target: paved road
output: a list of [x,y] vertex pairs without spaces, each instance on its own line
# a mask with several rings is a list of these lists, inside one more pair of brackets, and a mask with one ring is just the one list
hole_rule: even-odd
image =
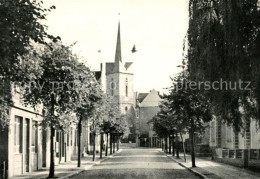
[[144,178],[151,179],[184,179],[191,178],[193,179],[200,178],[195,175],[182,167],[167,157],[156,149],[138,149],[123,149],[121,153],[116,154],[113,158],[108,159],[101,163],[92,167],[90,170],[87,170],[73,178],[78,179],[109,179],[130,179],[135,178],[146,179]]

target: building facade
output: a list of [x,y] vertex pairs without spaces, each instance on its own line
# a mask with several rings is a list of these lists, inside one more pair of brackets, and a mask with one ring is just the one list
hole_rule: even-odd
[[138,125],[138,136],[139,134],[138,141],[138,145],[142,147],[157,147],[160,145],[160,141],[156,134],[153,130],[153,124],[150,122],[154,116],[158,113],[160,109],[159,106],[161,99],[157,91],[155,90],[151,90],[150,93],[136,93],[137,97],[136,96],[137,102],[136,109]]
[[[42,108],[40,105],[35,109],[23,105],[22,99],[20,93],[14,88],[12,92],[13,105],[9,111],[9,119],[10,117],[9,125],[5,127],[1,126],[0,133],[0,167],[1,165],[0,172],[1,177],[10,177],[23,174],[41,169],[41,168],[50,166],[50,132],[48,129],[44,129],[39,125],[43,119],[42,112]],[[55,164],[70,161],[73,153],[73,149],[75,145],[75,127],[71,127],[70,132],[66,133],[60,131],[56,131],[55,138]]]
[[220,118],[215,117],[213,121],[210,122],[210,128],[209,126],[210,136],[209,143],[210,147],[216,148],[235,149],[259,149],[260,143],[260,132],[257,125],[256,120],[251,119],[246,125],[245,123],[245,128],[240,130],[239,132],[234,130],[234,128],[225,123],[222,122]]

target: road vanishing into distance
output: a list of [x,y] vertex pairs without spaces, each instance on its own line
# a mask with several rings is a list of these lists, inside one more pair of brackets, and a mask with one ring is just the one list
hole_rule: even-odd
[[142,179],[189,179],[187,178],[193,179],[200,178],[175,162],[157,149],[137,148],[130,148],[128,149],[124,149],[119,153],[115,154],[113,157],[106,160],[79,174],[71,178],[78,179],[131,179],[135,178]]

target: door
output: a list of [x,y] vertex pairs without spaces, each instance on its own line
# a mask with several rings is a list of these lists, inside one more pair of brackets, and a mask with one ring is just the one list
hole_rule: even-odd
[[25,136],[25,140],[26,138],[25,143],[25,164],[26,172],[29,172],[29,158],[30,160],[29,154],[30,150],[28,149],[30,148],[29,144],[30,134],[30,130],[29,119],[26,119],[25,128],[26,131]]

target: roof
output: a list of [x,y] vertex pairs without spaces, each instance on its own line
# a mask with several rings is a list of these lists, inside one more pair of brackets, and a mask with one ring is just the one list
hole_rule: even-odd
[[139,102],[140,103],[144,100],[149,93],[139,93],[137,97],[137,99]]
[[126,70],[134,63],[132,62],[126,62],[124,66],[126,69]]
[[99,80],[101,77],[101,71],[95,71],[95,76],[96,80]]
[[160,97],[157,91],[155,90],[151,90],[151,91],[142,101],[140,105],[140,107],[158,107],[162,99]]

